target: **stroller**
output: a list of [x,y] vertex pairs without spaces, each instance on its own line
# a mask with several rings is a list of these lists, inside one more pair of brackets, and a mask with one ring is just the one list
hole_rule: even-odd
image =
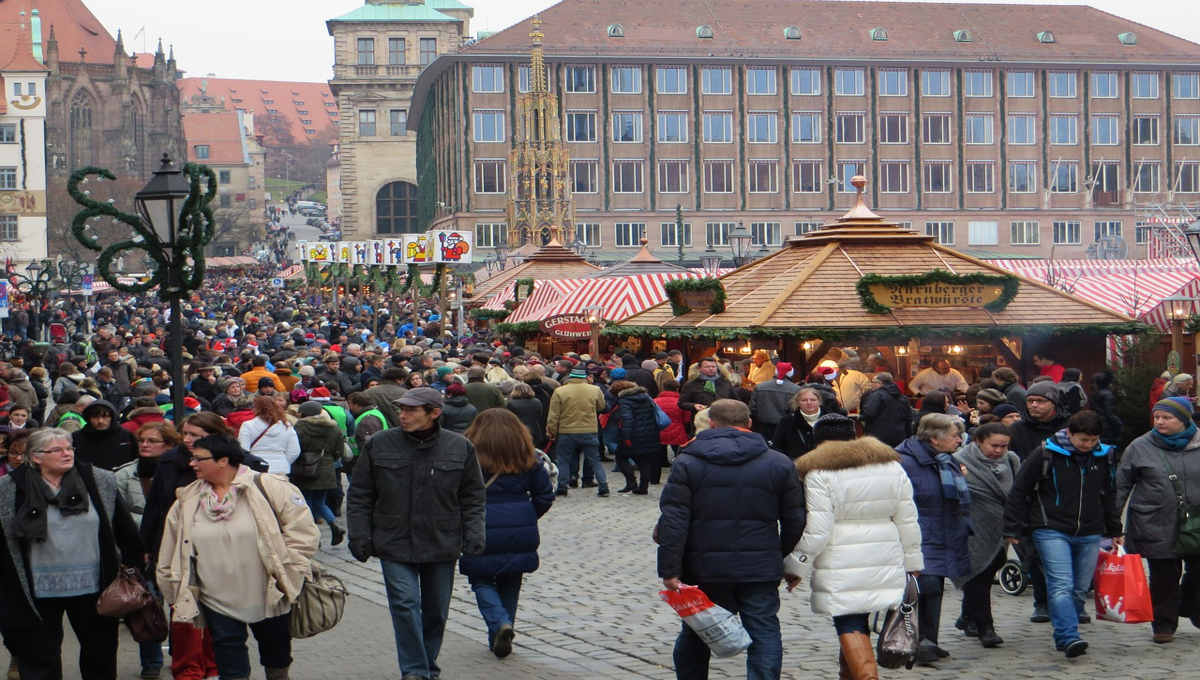
[[1030,572],[1018,556],[1014,546],[1010,545],[1006,548],[1008,558],[1004,565],[997,572],[996,579],[1002,590],[1006,593],[1013,596],[1019,596],[1027,589],[1031,582]]

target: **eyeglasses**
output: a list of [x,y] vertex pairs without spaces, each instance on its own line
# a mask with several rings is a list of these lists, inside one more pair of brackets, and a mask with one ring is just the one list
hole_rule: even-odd
[[71,445],[66,447],[54,447],[56,448],[38,450],[37,453],[48,454],[57,454],[70,453],[74,451],[74,449]]
[[160,444],[164,443],[164,439],[139,439],[137,443],[144,444]]
[[191,455],[188,459],[192,462],[198,462],[210,460],[213,460],[213,456],[206,456],[208,457]]

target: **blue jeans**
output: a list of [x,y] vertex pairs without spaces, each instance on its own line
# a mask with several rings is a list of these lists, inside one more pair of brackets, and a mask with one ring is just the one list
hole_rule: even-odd
[[454,579],[454,562],[404,563],[381,560],[382,569],[394,631],[398,662],[402,675],[411,675],[423,678],[432,678],[441,673],[436,661],[442,643]]
[[487,625],[489,646],[491,648],[497,630],[504,624],[512,625],[515,621],[523,574],[519,573],[497,575],[490,578],[469,577],[469,582],[475,594],[481,615]]
[[315,520],[319,520],[324,519],[329,526],[333,527],[335,523],[335,517],[332,511],[326,503],[326,497],[329,492],[328,490],[303,490],[302,493],[310,508]]
[[218,613],[201,604],[200,608],[212,636],[214,656],[221,679],[248,678],[251,673],[247,644],[247,625],[254,635],[259,647],[260,663],[266,668],[288,668],[292,662],[289,624],[290,613],[249,624]]
[[[140,661],[142,669],[149,669],[156,668],[161,669],[164,664],[164,656],[162,646],[162,642],[154,641],[138,642]],[[158,587],[151,581],[147,581],[147,585],[154,594],[159,595]]]
[[[746,658],[747,680],[779,680],[782,667],[782,644],[778,612],[780,603],[778,582],[754,582],[746,583],[698,584],[714,603],[740,616],[741,621],[752,639]],[[706,644],[684,623],[675,644],[673,655],[677,680],[707,680],[711,653]]]
[[1100,535],[1073,536],[1051,529],[1042,528],[1033,530],[1033,538],[1042,562],[1047,588],[1049,614],[1053,628],[1056,647],[1062,649],[1079,638],[1078,630],[1078,620],[1097,565]]
[[559,469],[558,490],[567,490],[570,479],[578,469],[577,452],[581,452],[587,461],[591,463],[595,472],[600,491],[607,491],[608,487],[606,473],[599,459],[599,449],[598,436],[593,433],[582,433],[578,434],[560,434],[556,442],[555,446]]

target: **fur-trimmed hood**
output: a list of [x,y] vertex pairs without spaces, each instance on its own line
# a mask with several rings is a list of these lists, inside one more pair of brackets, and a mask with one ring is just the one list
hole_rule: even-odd
[[795,466],[802,479],[811,470],[839,470],[900,461],[900,455],[893,449],[874,437],[867,436],[851,441],[828,441],[819,445],[812,451],[795,460]]

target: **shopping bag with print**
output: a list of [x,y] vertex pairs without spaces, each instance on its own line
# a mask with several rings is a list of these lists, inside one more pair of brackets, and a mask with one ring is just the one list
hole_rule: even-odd
[[715,605],[699,587],[687,585],[681,585],[678,591],[666,590],[660,591],[660,597],[675,609],[685,623],[710,649],[715,656],[724,658],[735,656],[749,647],[752,641],[738,616],[719,606]]
[[1142,623],[1152,621],[1154,617],[1148,583],[1140,555],[1125,553],[1123,547],[1119,546],[1115,552],[1102,550],[1099,554],[1095,577],[1095,606],[1098,619],[1124,623]]

